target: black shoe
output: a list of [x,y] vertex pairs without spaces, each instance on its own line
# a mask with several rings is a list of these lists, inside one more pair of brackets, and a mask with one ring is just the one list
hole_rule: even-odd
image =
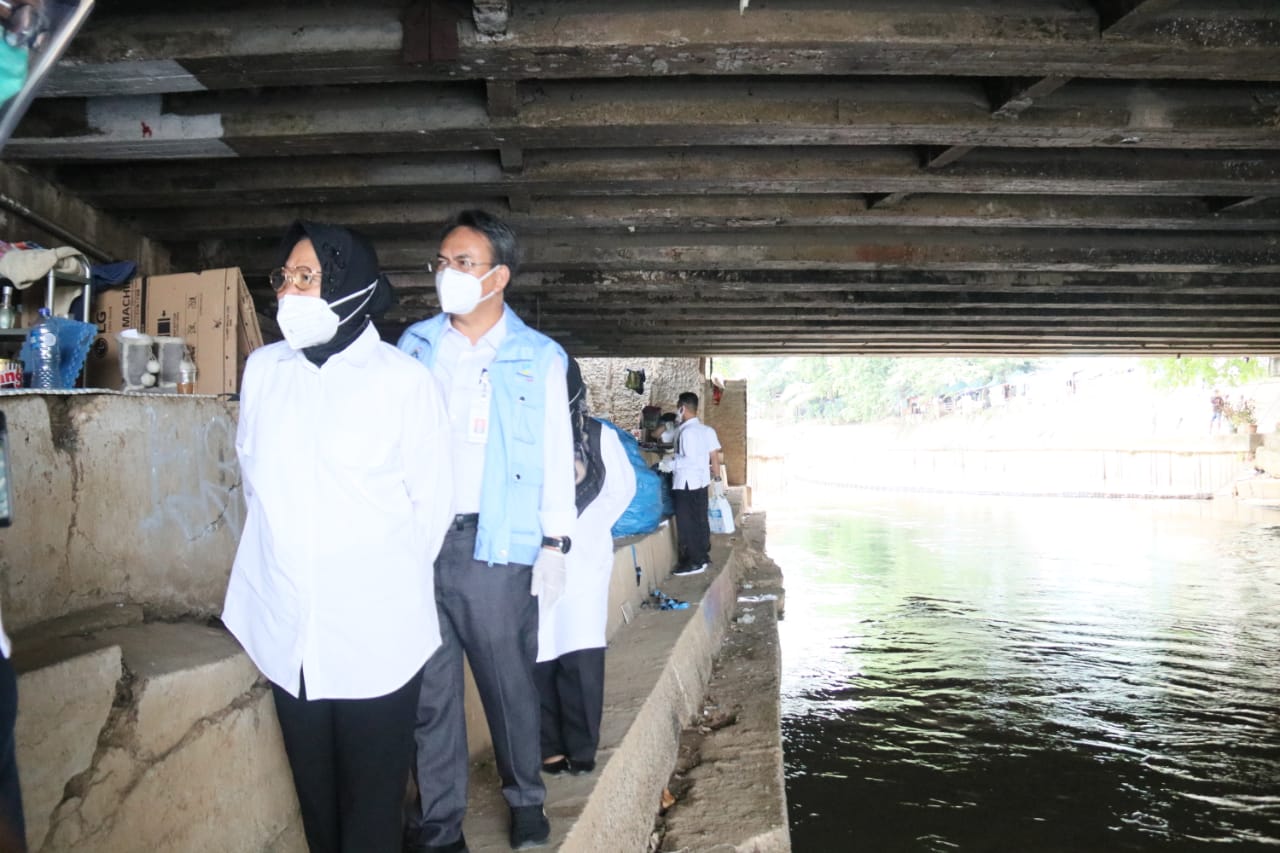
[[543,773],[553,776],[559,776],[571,771],[571,767],[569,759],[563,757],[551,762],[543,762],[541,769]]
[[511,807],[510,847],[514,850],[536,848],[546,844],[550,836],[550,825],[542,805]]
[[678,576],[683,576],[696,575],[705,572],[709,564],[707,563],[703,563],[694,565],[674,568],[671,575]]
[[457,841],[442,845],[423,845],[407,843],[403,849],[408,853],[469,853],[465,837],[460,835]]
[[573,775],[577,776],[591,774],[595,769],[597,763],[593,760],[585,760],[583,761],[571,759],[568,762],[568,772]]

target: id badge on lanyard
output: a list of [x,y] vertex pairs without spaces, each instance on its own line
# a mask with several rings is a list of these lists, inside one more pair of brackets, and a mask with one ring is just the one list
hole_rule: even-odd
[[491,388],[487,370],[482,371],[478,389],[471,402],[468,421],[468,442],[478,444],[486,444],[489,432]]

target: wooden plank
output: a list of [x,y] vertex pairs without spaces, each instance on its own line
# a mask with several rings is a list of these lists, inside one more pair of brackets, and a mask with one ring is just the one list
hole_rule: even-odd
[[1258,291],[1252,298],[1223,295],[1211,300],[1199,295],[1173,295],[1155,292],[1136,294],[1078,291],[1068,294],[1022,294],[971,292],[915,292],[881,293],[851,290],[843,292],[777,296],[768,293],[751,298],[707,291],[689,292],[685,299],[660,302],[648,294],[603,292],[580,294],[576,300],[567,294],[529,296],[549,315],[567,317],[590,317],[626,311],[628,320],[657,315],[686,315],[712,316],[720,323],[742,320],[816,317],[820,319],[831,313],[856,312],[859,317],[873,317],[891,313],[904,316],[934,312],[974,312],[995,311],[1017,314],[1032,312],[1047,318],[1092,312],[1099,317],[1138,312],[1150,317],[1179,316],[1203,321],[1209,312],[1216,317],[1254,318],[1280,315],[1277,301]]
[[[530,296],[569,298],[576,293],[606,301],[632,294],[663,296],[718,294],[835,293],[910,293],[915,294],[971,292],[1068,295],[1078,293],[1146,295],[1160,293],[1185,295],[1192,298],[1235,297],[1254,299],[1274,294],[1274,277],[1265,274],[1205,273],[1126,273],[1110,271],[1068,272],[935,271],[919,270],[799,271],[735,270],[598,272],[594,271],[521,272],[512,290]],[[434,281],[430,275],[417,271],[395,275],[394,284],[405,295],[404,304],[422,304],[414,294],[434,294]]]
[[909,198],[911,194],[904,192],[898,192],[889,194],[874,194],[867,196],[867,209],[881,211],[899,206]]
[[475,199],[505,195],[514,185],[526,188],[535,196],[846,195],[905,192],[913,194],[1018,194],[1237,197],[1280,196],[1280,152],[1136,151],[1117,149],[1044,152],[1015,149],[978,150],[943,171],[923,170],[912,148],[723,148],[717,147],[641,151],[616,149],[525,151],[525,167],[519,175],[504,175],[494,154],[455,153],[326,157],[281,157],[212,161],[71,165],[58,169],[57,181],[91,203],[132,209],[181,205],[242,207],[278,204],[351,203],[394,195],[403,200]]
[[975,146],[951,146],[943,149],[934,149],[934,153],[927,153],[925,159],[925,166],[930,169],[938,169],[951,164],[975,150]]
[[[517,312],[537,310],[544,323],[603,332],[609,328],[623,335],[648,327],[682,328],[686,326],[750,334],[762,331],[791,329],[828,330],[834,334],[847,328],[871,328],[906,326],[937,330],[939,334],[958,324],[997,328],[1007,325],[1013,328],[1047,328],[1060,325],[1123,331],[1155,326],[1195,331],[1231,329],[1237,331],[1266,327],[1274,331],[1280,317],[1273,314],[1257,319],[1228,316],[1168,313],[1146,316],[1138,310],[1096,311],[1077,310],[1043,317],[1034,310],[1010,311],[1004,315],[992,309],[938,310],[927,312],[884,308],[865,313],[860,310],[832,311],[828,317],[806,318],[799,312],[812,309],[781,309],[796,312],[762,320],[763,315],[734,314],[731,321],[714,312],[690,315],[671,312],[655,312],[620,321],[618,316],[625,308],[601,310],[599,314],[566,312],[555,306],[517,301],[512,303]],[[419,317],[436,313],[433,306],[399,312],[398,316]]]
[[600,81],[542,85],[517,119],[491,119],[482,93],[474,86],[411,84],[381,87],[375,100],[359,88],[302,94],[294,92],[185,94],[164,98],[122,98],[80,107],[79,125],[68,129],[65,118],[78,104],[37,102],[5,150],[9,160],[94,160],[242,156],[496,150],[502,140],[530,148],[624,148],[705,145],[781,146],[880,145],[1088,148],[1103,147],[1278,150],[1280,141],[1270,114],[1257,108],[1257,93],[1248,87],[1223,84],[1178,90],[1155,85],[1132,91],[1124,87],[1078,82],[1048,106],[1029,109],[1017,123],[993,119],[978,85],[957,79],[931,82],[837,82],[818,87],[794,79],[752,83],[725,78],[699,81]]
[[499,147],[500,163],[504,173],[518,173],[523,169],[524,161],[524,149],[517,144],[505,141],[501,141]]
[[1148,44],[1163,43],[1174,49],[1213,49],[1227,51],[1268,45],[1273,48],[1280,46],[1280,6],[1271,0],[1139,0],[1094,0],[1100,11],[1100,25],[1104,41],[1110,43],[1140,42]]
[[1103,34],[1117,35],[1133,29],[1144,17],[1176,8],[1181,0],[1092,0],[1098,11],[1100,30]]
[[1016,118],[1037,102],[1042,100],[1066,85],[1072,78],[1057,76],[1049,76],[1031,80],[1004,80],[996,88],[992,101],[992,116],[999,119],[1011,119]]
[[387,0],[309,8],[304,28],[295,9],[260,4],[229,6],[204,0],[140,15],[102,4],[51,78],[47,92],[56,96],[144,94],[182,90],[457,79],[468,75],[504,78],[593,78],[617,76],[906,74],[932,76],[940,72],[976,77],[1076,76],[1143,79],[1178,78],[1275,80],[1280,73],[1270,52],[1278,41],[1264,9],[1236,17],[1229,27],[1210,9],[1182,21],[1182,50],[1172,52],[1163,29],[1149,40],[1097,39],[1099,19],[1086,5],[1069,1],[972,4],[960,12],[945,3],[808,8],[801,15],[788,8],[753,8],[750,15],[736,16],[713,4],[654,12],[643,0],[565,4],[550,0],[525,0],[512,10],[507,35],[498,39],[464,26],[459,34],[458,59],[415,66],[402,60],[401,3]]
[[[752,230],[763,227],[800,229],[893,224],[905,227],[946,228],[985,228],[1203,230],[1214,206],[1198,197],[1142,198],[1138,197],[913,195],[892,206],[878,205],[870,208],[846,198],[829,196],[738,196],[660,196],[609,198],[528,198],[522,213],[515,213],[504,198],[489,197],[466,200],[505,217],[523,235],[570,229],[611,230],[623,227],[637,230]],[[279,229],[280,223],[308,217],[346,224],[378,237],[408,236],[425,225],[438,225],[459,208],[460,202],[411,202],[373,203],[315,203],[299,205],[229,205],[164,208],[120,212],[135,228],[156,238],[183,241],[267,236]],[[1257,204],[1230,208],[1233,215],[1211,225],[1215,230],[1280,231],[1280,211],[1267,211]]]
[[[857,227],[807,230],[802,236],[781,230],[726,234],[716,232],[592,234],[569,232],[546,234],[526,245],[524,268],[531,272],[554,270],[626,271],[631,270],[660,271],[754,267],[761,270],[943,270],[1007,271],[1234,272],[1257,274],[1280,272],[1280,237],[1238,233],[1077,231],[1068,236],[1035,230],[981,231]],[[269,268],[270,241],[226,241],[208,245],[198,255],[210,266],[239,264],[250,270]],[[388,270],[421,269],[434,255],[434,248],[416,239],[382,239],[378,256]]]
[[1218,199],[1210,200],[1209,206],[1213,214],[1234,213],[1256,207],[1269,200],[1269,196],[1259,196],[1229,199]]
[[489,79],[486,83],[486,91],[489,115],[494,118],[512,118],[519,114],[520,99],[517,82],[511,80]]

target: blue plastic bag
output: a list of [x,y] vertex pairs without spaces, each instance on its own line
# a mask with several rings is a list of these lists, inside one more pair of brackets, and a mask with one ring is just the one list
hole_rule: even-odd
[[661,477],[647,466],[636,439],[627,432],[606,420],[600,418],[601,424],[617,433],[635,473],[636,491],[632,501],[611,529],[614,538],[647,533],[657,529],[662,521]]
[[[47,321],[54,328],[58,341],[60,359],[59,370],[60,388],[67,389],[74,388],[98,330],[96,325],[66,318],[50,317]],[[35,367],[35,354],[31,352],[28,343],[23,343],[20,353],[26,375],[34,375]]]
[[649,469],[657,473],[660,479],[661,512],[664,517],[669,517],[675,515],[674,503],[672,494],[673,482],[673,478],[671,474],[658,471],[656,464]]

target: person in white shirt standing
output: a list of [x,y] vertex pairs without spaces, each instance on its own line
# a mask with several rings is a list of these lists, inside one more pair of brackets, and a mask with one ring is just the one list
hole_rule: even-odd
[[450,520],[452,470],[447,457],[448,424],[444,404],[429,370],[381,340],[372,324],[394,301],[389,281],[381,274],[373,247],[361,236],[335,226],[299,221],[288,230],[281,249],[282,266],[271,274],[284,341],[255,350],[245,366],[236,441],[247,505],[247,518],[230,579],[222,619],[270,682],[311,851],[401,851],[402,804],[412,753],[414,718],[423,665],[440,644],[432,567]]
[[612,528],[636,494],[636,475],[616,431],[587,415],[586,390],[577,361],[570,360],[568,383],[575,450],[577,520],[572,551],[566,557],[567,574],[564,595],[552,610],[540,613],[538,662],[535,670],[542,707],[541,745],[544,773],[580,775],[594,771],[603,707],[607,611],[614,556]]
[[503,221],[483,211],[468,209],[447,221],[434,266],[441,313],[408,328],[397,345],[431,368],[445,394],[452,429],[446,445],[454,465],[454,519],[436,565],[442,645],[426,666],[419,705],[415,757],[419,799],[409,821],[407,849],[437,853],[467,850],[461,828],[467,805],[468,754],[464,710],[463,652],[470,663],[489,726],[503,794],[511,813],[510,842],[513,849],[541,846],[550,839],[539,745],[539,699],[534,677],[539,611],[548,612],[561,597],[576,514],[573,448],[566,387],[567,356],[556,342],[527,326],[505,304],[503,294],[518,269],[519,252],[515,234]]
[[713,483],[720,489],[721,446],[716,431],[698,420],[699,397],[693,392],[683,392],[678,398],[672,494],[677,526],[678,554],[674,575],[690,575],[702,573],[709,567],[710,537],[707,487]]

